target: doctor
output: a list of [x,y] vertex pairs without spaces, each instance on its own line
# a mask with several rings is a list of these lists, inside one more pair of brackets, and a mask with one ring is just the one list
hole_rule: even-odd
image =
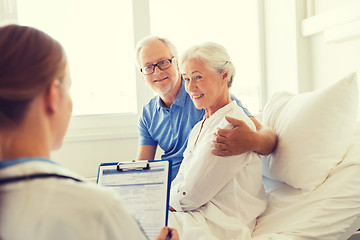
[[[70,119],[72,108],[72,102],[69,92],[71,86],[68,66],[65,54],[59,43],[44,33],[33,28],[15,25],[0,27],[0,208],[0,239],[12,240],[35,239],[39,240],[46,239],[84,239],[88,240],[109,239],[146,239],[136,222],[127,212],[117,195],[109,190],[81,180],[79,176],[56,163],[50,160],[50,151],[60,147]],[[164,227],[157,239],[165,239],[168,233],[172,234],[172,239],[179,239],[176,230]]]

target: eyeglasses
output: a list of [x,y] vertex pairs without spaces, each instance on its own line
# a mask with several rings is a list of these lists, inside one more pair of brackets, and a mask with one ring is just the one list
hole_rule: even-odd
[[143,74],[148,75],[154,73],[156,65],[160,70],[164,70],[167,69],[171,66],[172,61],[174,60],[174,56],[173,58],[159,61],[158,63],[149,65],[142,68],[140,70]]

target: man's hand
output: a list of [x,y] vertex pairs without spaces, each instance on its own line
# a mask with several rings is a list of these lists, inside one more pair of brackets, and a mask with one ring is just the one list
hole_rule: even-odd
[[168,239],[173,240],[179,240],[179,236],[177,230],[173,228],[168,227],[164,227],[161,231],[157,238],[155,239],[158,240],[163,240],[167,239],[167,237],[170,233],[170,238]]
[[238,155],[249,151],[253,151],[265,155],[269,154],[275,149],[277,142],[277,136],[272,130],[268,128],[264,128],[254,117],[249,117],[254,123],[256,127],[257,131],[253,131],[244,121],[233,118],[226,116],[225,119],[235,127],[232,129],[220,129],[215,133],[212,142],[212,146],[215,148],[211,151],[214,155],[223,156],[227,156]]
[[256,145],[256,132],[251,129],[244,121],[233,118],[226,116],[225,119],[235,127],[232,129],[220,129],[215,133],[213,138],[212,145],[214,148],[212,151],[213,154],[220,156],[227,156],[238,155],[244,153],[248,151],[254,151],[253,146]]

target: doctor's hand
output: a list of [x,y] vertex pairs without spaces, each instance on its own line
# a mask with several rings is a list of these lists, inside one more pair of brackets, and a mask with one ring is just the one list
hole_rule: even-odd
[[244,121],[233,118],[226,116],[225,119],[235,127],[232,129],[218,129],[213,138],[212,143],[213,150],[212,151],[213,154],[219,156],[227,156],[238,155],[250,151],[254,151],[257,143],[257,132],[253,131]]
[[161,231],[157,238],[155,239],[158,240],[163,240],[167,239],[167,237],[169,234],[170,232],[170,240],[179,240],[179,236],[177,230],[173,228],[167,227],[165,226]]

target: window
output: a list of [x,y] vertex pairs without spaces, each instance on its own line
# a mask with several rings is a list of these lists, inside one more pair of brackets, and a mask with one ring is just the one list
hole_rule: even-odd
[[207,41],[217,42],[225,47],[228,51],[231,58],[234,63],[236,72],[234,81],[230,90],[243,104],[253,114],[257,114],[260,110],[260,68],[258,6],[258,1],[240,0],[223,0],[219,1],[199,0],[186,0],[176,1],[150,0],[150,12],[151,34],[165,37],[174,43],[178,50],[179,54],[191,45]]
[[260,111],[260,83],[258,7],[258,1],[240,0],[224,0],[220,1],[198,0],[171,0],[167,1],[157,0],[50,0],[0,0],[4,13],[0,20],[6,20],[16,18],[20,24],[34,26],[48,33],[60,42],[64,47],[68,56],[72,80],[72,95],[74,103],[74,110],[67,136],[78,141],[89,139],[104,139],[124,137],[137,137],[137,115],[142,106],[147,103],[154,94],[144,82],[135,67],[134,46],[141,39],[150,34],[164,36],[170,40],[177,46],[179,53],[191,45],[204,41],[214,41],[226,46],[237,70],[231,91],[254,115]]
[[46,32],[59,41],[65,48],[69,62],[72,80],[72,96],[74,103],[73,115],[111,114],[116,113],[136,113],[136,92],[133,27],[132,1],[104,0],[63,0],[59,1],[39,0],[17,0],[17,12],[19,24],[33,26]]

